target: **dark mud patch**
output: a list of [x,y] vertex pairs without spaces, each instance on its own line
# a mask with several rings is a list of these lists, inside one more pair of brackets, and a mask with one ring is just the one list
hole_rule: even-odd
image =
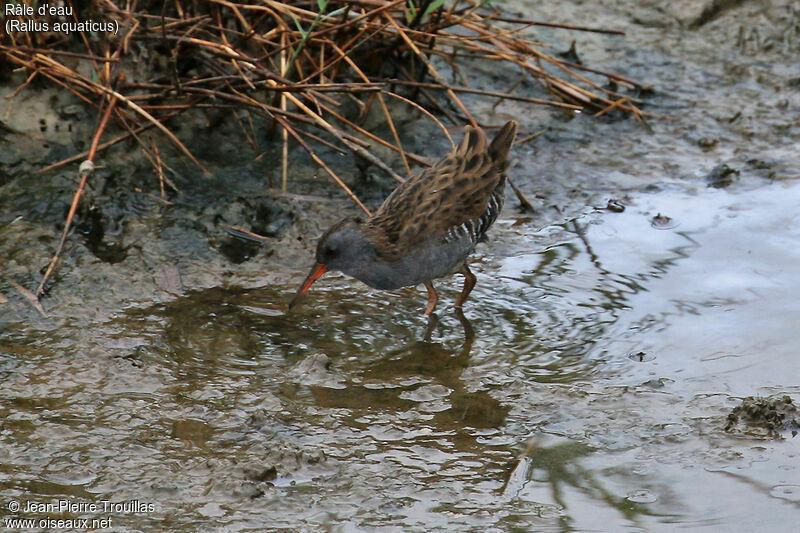
[[733,184],[735,179],[740,175],[740,170],[730,167],[726,164],[723,163],[713,168],[706,178],[709,187],[720,188],[724,188]]
[[783,395],[775,397],[766,398],[749,396],[743,399],[741,405],[736,406],[727,417],[726,431],[751,436],[756,436],[776,438],[781,438],[785,433],[790,432],[792,437],[796,436],[800,427],[800,413],[790,396]]

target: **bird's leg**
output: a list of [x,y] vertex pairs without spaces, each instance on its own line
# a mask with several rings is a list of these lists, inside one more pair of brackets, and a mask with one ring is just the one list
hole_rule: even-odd
[[424,284],[427,291],[428,300],[428,304],[424,312],[424,316],[429,316],[433,312],[438,301],[438,296],[431,282],[425,282]]
[[464,263],[459,271],[459,272],[465,276],[464,285],[461,293],[454,306],[455,309],[461,309],[464,302],[465,302],[476,283],[477,279],[475,275],[471,271],[466,263]]

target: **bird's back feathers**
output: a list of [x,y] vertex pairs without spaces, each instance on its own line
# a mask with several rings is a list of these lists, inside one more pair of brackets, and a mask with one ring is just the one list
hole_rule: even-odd
[[399,185],[365,224],[365,229],[386,262],[396,260],[424,241],[434,238],[449,239],[463,228],[476,243],[494,221],[502,207],[508,154],[516,132],[516,122],[510,120],[489,144],[483,130],[468,126],[463,139],[457,149],[432,166]]

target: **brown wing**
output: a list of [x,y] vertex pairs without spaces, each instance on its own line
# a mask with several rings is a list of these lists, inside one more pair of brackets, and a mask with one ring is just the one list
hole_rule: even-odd
[[402,256],[415,245],[429,238],[444,236],[449,229],[480,217],[486,210],[489,199],[498,185],[505,167],[505,161],[516,124],[503,128],[508,138],[507,130],[511,129],[511,136],[504,147],[499,147],[497,137],[490,148],[484,131],[467,126],[464,138],[458,148],[435,165],[416,175],[397,187],[368,222],[373,237],[387,260],[394,260]]

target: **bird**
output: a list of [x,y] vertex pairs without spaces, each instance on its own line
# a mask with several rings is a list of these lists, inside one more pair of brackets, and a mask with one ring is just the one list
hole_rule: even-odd
[[328,271],[340,271],[376,289],[389,290],[424,284],[428,299],[423,315],[430,316],[439,300],[432,281],[457,273],[464,275],[464,286],[454,306],[459,311],[477,282],[467,263],[468,257],[499,215],[503,205],[509,152],[516,135],[517,123],[512,120],[505,124],[490,143],[481,127],[466,126],[463,139],[455,149],[433,165],[401,183],[384,201],[378,210],[367,219],[356,216],[347,217],[331,226],[320,238],[317,244],[314,264],[289,305],[291,310],[315,281]]

